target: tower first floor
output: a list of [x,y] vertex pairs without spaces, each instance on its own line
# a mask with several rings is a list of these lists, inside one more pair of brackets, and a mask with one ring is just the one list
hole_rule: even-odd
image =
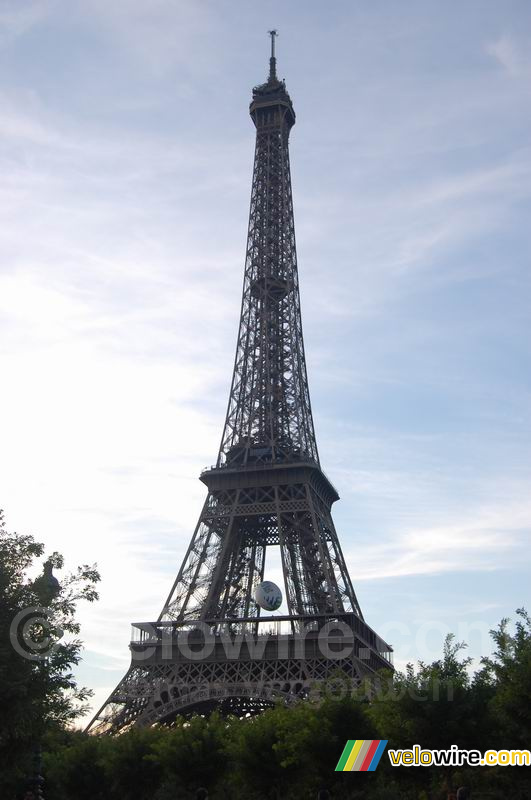
[[359,686],[364,679],[374,680],[380,671],[392,670],[392,649],[354,613],[330,616],[250,618],[238,620],[237,624],[212,625],[212,621],[188,621],[184,623],[139,623],[133,626],[134,636],[131,645],[132,660],[129,670],[90,724],[88,730],[95,733],[114,733],[135,725],[170,723],[178,715],[204,714],[214,711],[241,716],[257,713],[280,702],[289,705],[302,700],[318,701],[330,692],[343,694]]

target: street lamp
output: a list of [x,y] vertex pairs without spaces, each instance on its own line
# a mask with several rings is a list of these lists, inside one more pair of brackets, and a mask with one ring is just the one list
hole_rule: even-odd
[[[47,560],[43,566],[43,573],[33,583],[33,588],[39,600],[41,606],[46,607],[56,598],[62,589],[58,580],[53,574],[53,566],[51,560]],[[42,745],[39,735],[39,739],[35,745],[33,755],[32,774],[27,783],[27,787],[25,796],[26,800],[38,800],[44,798],[43,791],[44,779],[42,775]],[[40,669],[45,668],[45,656],[40,663]],[[46,609],[41,612],[46,617]]]

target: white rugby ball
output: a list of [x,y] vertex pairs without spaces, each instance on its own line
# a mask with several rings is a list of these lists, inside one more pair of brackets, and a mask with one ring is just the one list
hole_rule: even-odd
[[274,583],[270,581],[265,581],[258,584],[255,589],[254,597],[257,604],[263,609],[267,611],[273,611],[278,609],[282,602],[282,593],[279,587]]

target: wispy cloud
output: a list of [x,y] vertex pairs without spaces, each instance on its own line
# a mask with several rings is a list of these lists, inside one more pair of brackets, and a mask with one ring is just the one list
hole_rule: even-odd
[[522,47],[512,35],[504,34],[497,39],[487,44],[486,50],[511,77],[529,76],[531,69],[531,62],[528,49]]
[[[427,575],[455,574],[463,572],[494,571],[504,568],[509,569],[522,564],[522,558],[527,561],[527,546],[531,533],[531,505],[524,505],[511,508],[502,506],[475,509],[472,513],[461,510],[454,520],[443,525],[419,527],[401,532],[377,545],[361,541],[354,551],[350,551],[350,559],[356,579],[361,581]],[[397,528],[402,527],[397,520]]]
[[[198,72],[205,77],[215,77],[214,63],[205,45],[222,25],[222,18],[214,5],[191,4],[181,0],[154,0],[147,5],[139,0],[117,0],[110,4],[102,0],[90,0],[90,16],[85,8],[83,14],[108,37],[113,46],[121,46],[155,75],[163,75],[177,66],[184,70],[185,80],[189,80],[192,70],[197,77]],[[182,91],[184,84],[181,80],[180,85]]]
[[45,18],[52,11],[54,3],[53,0],[36,0],[33,2],[26,0],[4,0],[0,9],[0,47],[11,42],[18,37],[24,34]]

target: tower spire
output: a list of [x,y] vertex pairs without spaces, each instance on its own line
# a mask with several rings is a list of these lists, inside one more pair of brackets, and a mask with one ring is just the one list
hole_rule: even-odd
[[271,45],[270,68],[268,82],[271,83],[277,81],[276,67],[275,46],[275,38],[279,35],[276,29],[268,31],[271,38]]

